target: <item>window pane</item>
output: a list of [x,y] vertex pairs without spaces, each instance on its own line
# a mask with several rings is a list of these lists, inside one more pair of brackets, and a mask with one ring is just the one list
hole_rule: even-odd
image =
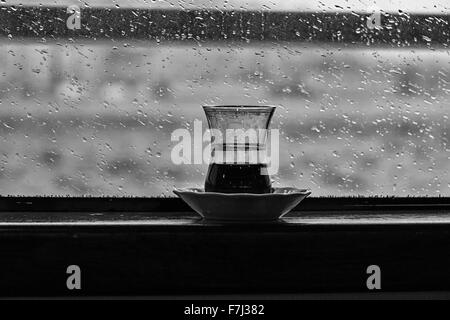
[[[116,42],[98,39],[94,41],[52,41],[41,43],[32,39],[20,40],[1,38],[0,47],[0,195],[125,195],[148,196],[171,195],[174,187],[203,186],[207,164],[176,165],[170,156],[176,142],[171,141],[171,134],[181,127],[193,132],[195,118],[200,120],[207,129],[201,105],[241,104],[278,106],[271,126],[280,130],[280,170],[273,177],[276,186],[310,187],[315,195],[450,195],[450,178],[448,109],[450,88],[450,54],[446,48],[404,48],[350,47],[321,43],[317,44],[274,42],[230,43],[207,42],[195,44],[130,41]],[[345,9],[360,11],[366,7],[361,1],[325,1],[316,6],[314,1],[245,1],[228,1],[225,9],[327,11]],[[401,5],[408,11],[448,13],[446,1],[427,2],[427,8],[419,1],[378,1],[377,7],[393,11]],[[120,7],[150,6],[178,9],[193,8],[193,1],[171,3],[160,1],[118,1]],[[205,1],[194,4],[201,8],[220,9],[224,2]],[[91,1],[93,5],[106,6],[109,1]],[[41,2],[51,6],[55,1]]]

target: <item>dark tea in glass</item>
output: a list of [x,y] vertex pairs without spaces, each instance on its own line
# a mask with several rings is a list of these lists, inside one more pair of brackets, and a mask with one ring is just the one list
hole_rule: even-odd
[[205,191],[209,192],[232,193],[270,193],[271,189],[271,183],[269,175],[260,173],[266,170],[267,164],[221,164],[213,163],[209,165],[207,176],[205,183]]
[[215,132],[212,136],[212,157],[205,181],[205,192],[233,193],[271,193],[271,181],[267,171],[267,164],[265,159],[267,132],[275,107],[265,106],[205,106],[204,108],[208,121],[209,128]]

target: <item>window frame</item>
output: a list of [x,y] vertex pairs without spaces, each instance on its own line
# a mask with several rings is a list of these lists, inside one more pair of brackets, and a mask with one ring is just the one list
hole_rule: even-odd
[[[99,286],[85,289],[83,295],[112,294],[192,294],[255,293],[365,292],[363,267],[369,263],[380,263],[388,269],[388,291],[450,291],[450,280],[446,280],[444,271],[450,267],[450,259],[441,251],[450,249],[450,197],[311,197],[302,202],[282,223],[263,225],[226,225],[202,222],[196,214],[178,198],[74,197],[0,197],[0,251],[7,262],[0,264],[0,273],[10,276],[1,295],[70,295],[67,291],[59,288],[51,278],[60,272],[59,267],[79,258],[99,279],[88,278]],[[107,39],[113,41],[133,40],[161,42],[198,43],[205,41],[224,41],[243,44],[292,41],[310,43],[329,43],[336,46],[448,48],[450,40],[445,30],[450,23],[450,17],[445,15],[399,14],[382,13],[382,18],[397,28],[368,29],[366,23],[367,14],[336,13],[255,12],[190,10],[82,8],[83,29],[79,30],[66,29],[67,7],[29,7],[1,6],[0,11],[0,35],[14,41],[34,39],[39,42],[58,41],[80,42]],[[208,258],[192,249],[196,244],[206,251],[205,239],[210,240],[212,249],[237,251],[227,256],[246,260],[244,249],[254,249],[258,238],[268,245],[268,259],[255,259],[268,264],[261,269],[284,270],[280,283],[270,272],[256,272],[257,276],[246,280],[240,276],[235,266],[210,250]],[[301,247],[290,267],[283,263],[275,252],[291,253],[304,243],[313,243],[315,248]],[[28,257],[28,263],[47,270],[41,278],[36,270],[26,275],[11,270],[25,271],[22,257]],[[423,257],[442,263],[432,272],[424,274],[418,279],[413,277],[425,269],[432,269]],[[237,275],[244,285],[225,277],[218,277],[216,273],[228,271]],[[108,18],[115,21],[114,27],[102,30],[97,21]],[[383,221],[380,217],[404,216],[407,223]],[[443,220],[426,222],[416,217],[426,217],[434,214],[442,214]],[[123,281],[115,282],[116,288],[108,283],[115,277],[114,270],[126,275]],[[129,257],[131,251],[137,253],[134,268],[120,257]],[[303,216],[322,218],[321,222],[303,220]],[[141,279],[147,269],[154,273],[154,277]],[[31,28],[31,21],[43,25],[42,29]],[[270,280],[266,286],[259,284],[264,276]],[[115,244],[120,244],[115,253],[107,249]],[[201,274],[202,263],[212,268]],[[313,274],[310,278],[295,273],[299,271]],[[175,249],[172,253],[163,251],[169,244]],[[227,27],[217,28],[217,21],[222,21]],[[315,26],[317,20],[324,22],[322,28]],[[355,243],[356,249],[341,247]],[[250,268],[243,267],[244,273],[250,274]],[[417,246],[408,248],[408,240]],[[292,285],[292,279],[304,282]],[[369,253],[363,255],[365,244]],[[336,270],[328,269],[334,262]],[[336,241],[328,243],[327,236]],[[332,255],[330,259],[319,255]],[[183,245],[186,240],[192,247]]]

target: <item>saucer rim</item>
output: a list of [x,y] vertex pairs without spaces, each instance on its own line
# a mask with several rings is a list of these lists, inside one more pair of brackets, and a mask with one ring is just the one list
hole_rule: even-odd
[[173,192],[177,195],[180,194],[184,194],[207,195],[212,195],[229,197],[244,196],[258,197],[277,196],[301,195],[309,196],[312,193],[310,189],[302,189],[294,187],[276,187],[272,189],[276,190],[285,189],[289,189],[288,193],[274,193],[276,192],[268,193],[244,193],[246,192],[238,193],[232,193],[210,192],[206,192],[203,188],[193,187],[187,188],[174,188]]

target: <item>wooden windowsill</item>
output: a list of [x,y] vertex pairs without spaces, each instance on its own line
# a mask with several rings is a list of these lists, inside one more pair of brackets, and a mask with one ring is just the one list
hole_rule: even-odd
[[234,229],[247,230],[269,230],[284,231],[307,230],[314,228],[334,228],[375,227],[382,228],[383,226],[406,227],[411,226],[417,229],[428,226],[437,227],[450,226],[450,210],[418,210],[410,209],[408,210],[398,210],[394,212],[355,211],[351,212],[333,211],[298,211],[290,213],[277,222],[251,224],[253,223],[227,223],[202,220],[200,216],[192,212],[68,212],[0,212],[0,228],[7,232],[7,228],[68,227],[111,227],[130,226],[164,230],[181,228],[206,229],[219,229],[230,230]]
[[[378,201],[376,205],[367,199],[351,200],[332,200],[342,203],[335,210],[320,208],[323,202],[316,199],[308,199],[301,210],[291,213],[282,222],[274,224],[225,224],[201,221],[196,214],[188,210],[176,199],[168,200],[166,208],[184,210],[174,211],[138,210],[137,200],[107,200],[117,205],[101,211],[102,201],[94,201],[91,206],[80,202],[72,207],[99,210],[80,210],[76,212],[60,210],[60,206],[72,199],[44,200],[17,198],[0,198],[0,229],[0,296],[107,296],[218,295],[288,295],[299,296],[318,293],[367,293],[366,280],[368,276],[366,270],[369,265],[378,265],[382,272],[382,292],[439,292],[450,291],[450,211],[444,198],[434,202],[426,199],[414,205],[391,200]],[[83,288],[77,292],[66,290],[66,267],[74,264],[81,267],[83,274]],[[150,200],[145,206],[155,208],[159,206]],[[35,210],[19,211],[24,205]]]

